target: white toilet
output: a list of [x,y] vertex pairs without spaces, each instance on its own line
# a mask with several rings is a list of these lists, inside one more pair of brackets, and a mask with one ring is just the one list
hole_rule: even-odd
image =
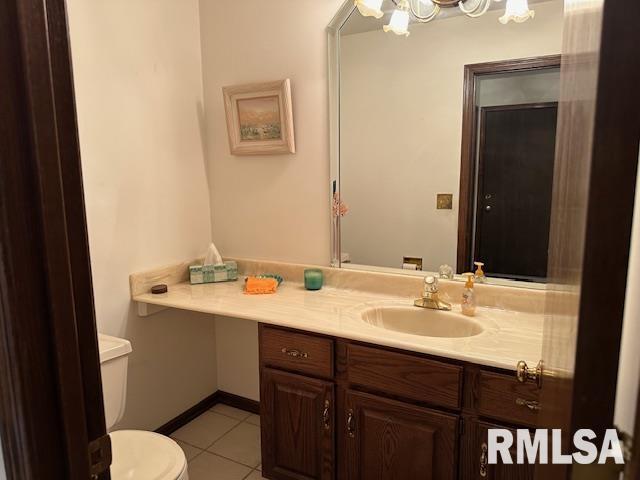
[[122,417],[125,408],[127,379],[128,357],[132,350],[130,342],[126,340],[101,334],[98,334],[106,423],[112,443],[112,455],[111,476],[112,480],[188,480],[187,463],[184,453],[178,444],[169,438],[154,432],[131,430],[110,431]]

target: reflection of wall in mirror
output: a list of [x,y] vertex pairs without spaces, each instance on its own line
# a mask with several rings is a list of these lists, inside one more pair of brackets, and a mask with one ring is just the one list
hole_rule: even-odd
[[[562,1],[535,3],[536,17],[532,21],[504,26],[497,21],[501,11],[491,11],[477,20],[459,16],[434,21],[424,25],[411,25],[411,37],[401,38],[377,30],[341,37],[341,134],[340,141],[342,198],[349,203],[350,213],[342,221],[342,249],[350,254],[353,263],[400,268],[403,256],[415,256],[424,258],[424,269],[434,271],[443,263],[456,266],[458,201],[462,116],[463,66],[468,64],[554,54],[561,51]],[[436,194],[454,191],[453,210],[436,210]]]

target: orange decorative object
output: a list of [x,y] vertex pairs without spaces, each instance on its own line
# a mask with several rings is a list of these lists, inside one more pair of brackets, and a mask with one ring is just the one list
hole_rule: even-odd
[[245,294],[269,294],[276,293],[278,285],[278,281],[273,278],[264,278],[248,277],[245,282]]
[[334,217],[343,217],[348,213],[349,209],[346,203],[341,200],[338,192],[333,193],[332,212]]

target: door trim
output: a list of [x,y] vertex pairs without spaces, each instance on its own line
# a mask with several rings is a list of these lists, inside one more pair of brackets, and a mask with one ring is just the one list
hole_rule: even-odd
[[[565,12],[563,59],[563,96],[560,103],[549,264],[549,274],[553,288],[548,291],[543,346],[543,359],[547,367],[541,384],[539,428],[562,428],[566,439],[578,428],[592,428],[600,439],[605,429],[613,427],[615,400],[637,173],[640,130],[640,91],[636,88],[640,81],[640,57],[631,53],[639,41],[640,2],[633,0],[594,2],[585,0],[570,2]],[[571,466],[555,465],[537,465],[536,479],[566,479]]]
[[457,255],[456,272],[460,274],[472,270],[471,256],[472,248],[474,201],[474,180],[476,172],[475,161],[476,148],[473,141],[477,127],[475,112],[475,98],[477,90],[477,80],[480,76],[493,74],[553,68],[558,68],[561,64],[561,55],[551,55],[502,61],[464,65],[462,136],[459,201]]
[[[49,478],[87,479],[90,471],[89,442],[106,435],[87,237],[65,6],[64,0],[9,0],[0,4],[0,87],[6,93],[0,97],[0,131],[6,146],[0,164],[0,351],[0,432],[8,479]],[[109,478],[109,471],[97,477]]]
[[[640,19],[640,4],[636,0],[604,3],[604,9],[595,114],[584,249],[573,395],[578,401],[572,413],[572,428],[588,425],[597,432],[605,428],[612,428],[625,298],[636,185],[640,134],[640,93],[636,87],[640,82],[640,58],[631,54],[630,45],[638,45],[640,34],[635,26]],[[602,282],[606,278],[605,289]]]

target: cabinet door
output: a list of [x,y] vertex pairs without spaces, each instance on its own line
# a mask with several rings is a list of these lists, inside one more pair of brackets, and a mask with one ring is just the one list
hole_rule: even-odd
[[[470,421],[467,429],[465,429],[465,435],[469,434],[469,450],[465,453],[462,480],[533,480],[534,476],[534,465],[522,464],[524,465],[513,464],[507,465],[503,464],[489,465],[488,460],[487,444],[488,440],[488,430],[491,428],[499,428],[504,429],[507,427],[482,422]],[[516,456],[516,449],[511,447],[510,453],[515,462]],[[514,430],[509,429],[516,438],[516,434]]]
[[288,479],[305,480],[309,479],[328,480],[334,477],[334,387],[333,383],[290,373],[264,368],[262,372],[261,385],[261,423],[263,472],[265,477],[273,479]]
[[347,439],[339,444],[346,444],[346,455],[340,458],[347,463],[341,471],[345,471],[349,480],[452,480],[456,478],[458,416],[441,413],[429,409],[350,390],[346,394],[344,417],[344,434]]

